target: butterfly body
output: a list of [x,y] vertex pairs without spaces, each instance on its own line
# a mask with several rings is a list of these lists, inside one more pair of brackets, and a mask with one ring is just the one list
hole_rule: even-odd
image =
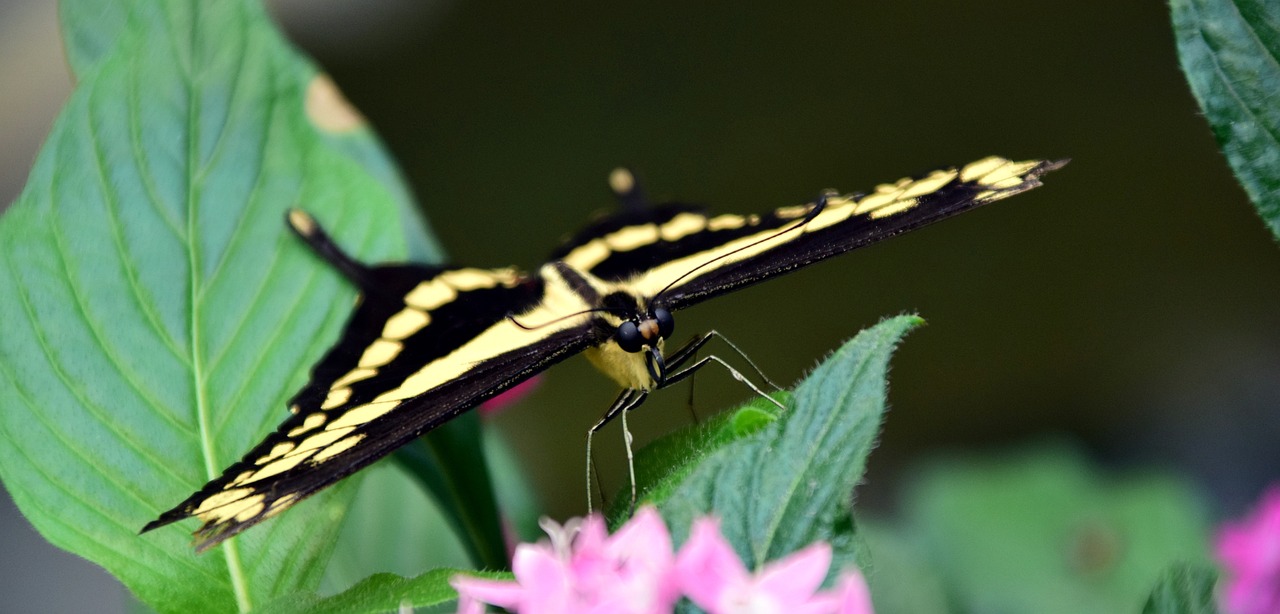
[[[346,255],[310,216],[296,209],[288,214],[289,225],[308,245],[359,288],[361,298],[339,342],[312,368],[311,381],[289,401],[290,416],[258,445],[191,496],[147,525],[144,532],[193,516],[205,521],[195,534],[200,551],[290,507],[307,496],[364,467],[440,424],[581,351],[595,366],[625,389],[600,423],[641,403],[650,391],[677,382],[708,362],[694,359],[707,335],[669,352],[666,343],[675,329],[672,313],[702,301],[1041,185],[1038,178],[1066,161],[1015,162],[995,157],[883,185],[866,194],[832,195],[756,215],[712,214],[684,204],[629,210],[601,219],[569,239],[536,271],[407,265],[368,266]],[[634,194],[619,194],[623,203],[639,201]]]

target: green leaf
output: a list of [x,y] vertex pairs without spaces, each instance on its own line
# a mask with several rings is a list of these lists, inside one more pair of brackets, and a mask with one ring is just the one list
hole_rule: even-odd
[[1011,455],[985,459],[942,458],[925,471],[907,497],[908,522],[900,531],[918,541],[947,584],[961,611],[1064,613],[1133,611],[1149,593],[1151,580],[1173,560],[1207,561],[1207,525],[1201,500],[1183,484],[1154,474],[1115,478],[1099,476],[1074,450],[1061,446],[1043,446]]
[[450,569],[436,569],[412,578],[406,578],[392,574],[378,574],[365,579],[348,590],[334,596],[323,598],[311,593],[301,593],[286,596],[266,604],[259,610],[265,614],[372,614],[399,610],[403,607],[426,607],[448,603],[457,599],[457,594],[448,584],[449,578],[460,573],[492,579],[511,579],[510,574],[488,573]]
[[865,540],[869,552],[870,564],[863,570],[869,586],[876,614],[943,614],[949,611],[944,585],[936,570],[931,567],[921,548],[906,535],[900,535],[889,527],[876,522],[865,521],[859,522],[859,536]]
[[885,406],[886,372],[890,353],[904,334],[923,322],[916,316],[902,316],[886,320],[858,334],[813,371],[795,390],[793,405],[776,420],[751,435],[730,441],[705,458],[659,506],[677,542],[683,542],[693,519],[710,513],[722,518],[722,531],[750,567],[758,567],[820,539],[837,541],[837,552],[851,553],[856,549],[849,506],[853,489],[861,478],[867,457],[878,433]]
[[1276,102],[1280,97],[1280,4],[1266,0],[1173,0],[1170,5],[1181,65],[1193,92],[1234,172],[1275,236],[1280,239],[1280,106]]
[[135,0],[60,0],[58,7],[66,55],[73,71],[78,76],[87,75],[98,61],[110,55],[115,45],[125,31],[130,13],[139,2]]
[[465,546],[454,532],[441,507],[400,464],[384,460],[363,471],[364,478],[348,511],[321,586],[323,592],[334,593],[352,586],[373,573],[388,572],[407,577],[415,576],[433,568],[444,567],[468,568],[474,566]]
[[[0,476],[25,515],[49,541],[104,566],[156,610],[189,612],[243,610],[274,597],[316,587],[334,541],[352,485],[334,487],[203,557],[191,553],[189,521],[138,537],[140,526],[180,501],[232,462],[285,417],[284,401],[304,382],[306,367],[335,339],[355,292],[283,230],[283,212],[295,203],[309,209],[354,253],[367,260],[401,259],[414,244],[429,252],[426,236],[401,227],[412,206],[368,128],[342,102],[335,88],[281,38],[256,2],[232,0],[222,2],[137,0],[122,14],[105,1],[76,0],[62,10],[79,82],[37,160],[25,191],[0,221],[0,317],[5,323],[0,349]],[[102,14],[115,15],[102,28],[114,35],[92,40],[86,33]]]
[[1214,589],[1217,579],[1217,574],[1211,567],[1179,564],[1165,570],[1143,609],[1143,614],[1214,614],[1218,612],[1214,597]]

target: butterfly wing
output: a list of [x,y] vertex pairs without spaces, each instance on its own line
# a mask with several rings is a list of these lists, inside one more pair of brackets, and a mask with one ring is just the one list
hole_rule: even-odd
[[815,211],[816,203],[784,207],[762,215],[709,215],[698,209],[681,206],[660,207],[644,213],[631,210],[599,222],[567,244],[557,255],[569,264],[609,279],[624,280],[639,292],[674,310],[901,233],[1039,186],[1040,176],[1065,164],[1066,160],[1013,162],[999,157],[989,157],[959,168],[940,169],[926,175],[881,185],[866,195],[829,196],[821,209]]
[[[578,307],[561,294],[564,284],[547,283],[547,277],[522,275],[515,271],[411,266],[365,268],[339,253],[326,255],[362,286],[361,300],[340,341],[313,369],[311,380],[290,402],[291,416],[255,448],[196,493],[146,526],[144,532],[193,516],[205,522],[196,532],[197,549],[202,551],[271,516],[364,467],[451,418],[590,345],[589,316],[558,318]],[[529,329],[517,325],[508,316],[515,314],[548,325]]]

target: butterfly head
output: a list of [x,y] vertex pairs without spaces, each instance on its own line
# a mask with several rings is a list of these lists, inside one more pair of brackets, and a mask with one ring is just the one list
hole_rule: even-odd
[[652,381],[660,384],[666,377],[665,361],[661,349],[662,342],[674,332],[674,320],[669,310],[662,307],[657,307],[638,317],[623,321],[617,328],[614,338],[619,348],[630,354],[635,354],[645,350],[645,368]]

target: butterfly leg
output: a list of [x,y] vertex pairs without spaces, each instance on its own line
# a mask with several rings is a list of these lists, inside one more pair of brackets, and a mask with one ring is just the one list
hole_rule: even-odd
[[711,355],[700,359],[691,365],[682,369],[667,377],[657,388],[665,388],[694,375],[700,369],[713,362],[717,363],[727,369],[733,378],[743,383],[760,396],[768,400],[781,409],[787,409],[781,403],[771,397],[738,371],[717,356]]
[[587,463],[586,478],[588,502],[588,513],[592,512],[591,491],[591,452],[593,435],[620,414],[624,414],[624,436],[627,448],[628,463],[632,481],[633,506],[635,497],[634,467],[631,446],[631,436],[625,427],[625,412],[629,411],[642,404],[648,396],[648,391],[635,389],[627,389],[621,393],[599,421],[587,432]]
[[[703,335],[696,337],[670,354],[666,358],[666,367],[673,370],[678,369],[692,359],[696,358],[698,350],[713,338],[718,338],[722,341],[751,367],[754,372],[767,384],[775,390],[782,390],[779,386],[770,380],[763,372],[746,354],[724,335],[714,329]],[[666,387],[665,382],[658,387]],[[692,373],[683,377],[692,377]],[[670,376],[665,380],[670,381]]]

